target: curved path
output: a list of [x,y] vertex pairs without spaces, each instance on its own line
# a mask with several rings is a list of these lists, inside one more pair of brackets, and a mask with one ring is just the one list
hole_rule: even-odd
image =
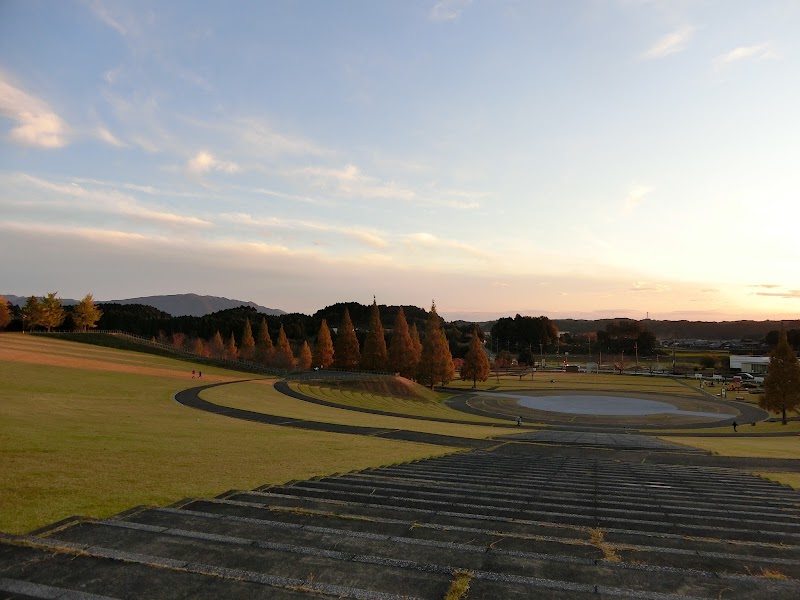
[[246,379],[229,382],[218,383],[196,387],[181,391],[174,395],[174,400],[185,406],[233,418],[255,422],[311,430],[360,435],[454,447],[485,448],[497,445],[496,441],[459,437],[393,429],[387,429],[328,423],[283,417],[252,411],[223,406],[200,399],[199,394],[203,390],[233,383],[239,383],[253,380]]
[[[606,436],[601,440],[596,435],[588,445],[568,438],[559,439],[557,429],[549,429],[541,433],[550,432],[551,436],[546,445],[537,444],[540,453],[585,457],[596,455],[607,457],[609,450],[626,450],[614,457],[627,462],[692,465],[768,471],[800,472],[800,459],[777,459],[715,456],[690,448],[667,443],[636,446],[634,438],[644,438],[649,436],[630,433],[618,436]],[[518,435],[504,435],[494,439],[477,439],[392,429],[384,429],[319,422],[284,417],[218,405],[199,398],[199,393],[208,388],[253,380],[246,379],[200,386],[181,391],[174,395],[174,400],[185,406],[228,417],[260,423],[311,430],[360,435],[454,447],[484,449],[507,443],[517,444],[536,443],[536,435],[523,431]],[[562,432],[568,436],[571,432]]]

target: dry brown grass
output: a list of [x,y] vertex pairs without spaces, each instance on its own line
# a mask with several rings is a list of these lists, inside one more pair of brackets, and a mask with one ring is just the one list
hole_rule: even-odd
[[469,585],[473,576],[472,572],[464,570],[459,570],[454,572],[454,577],[448,590],[444,597],[444,600],[460,600],[466,597],[469,590]]

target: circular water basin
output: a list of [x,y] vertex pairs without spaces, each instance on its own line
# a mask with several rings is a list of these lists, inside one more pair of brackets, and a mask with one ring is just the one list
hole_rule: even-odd
[[736,415],[718,413],[690,411],[681,410],[670,403],[631,397],[588,395],[527,396],[507,394],[497,394],[503,396],[515,398],[520,406],[536,410],[572,414],[612,416],[639,416],[661,414],[670,414],[687,415],[699,417],[715,417],[721,419],[734,417]]

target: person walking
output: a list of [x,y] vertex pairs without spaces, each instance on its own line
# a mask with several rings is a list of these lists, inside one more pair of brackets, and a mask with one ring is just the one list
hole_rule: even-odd
[[734,420],[732,424],[734,432],[737,432],[737,424]]

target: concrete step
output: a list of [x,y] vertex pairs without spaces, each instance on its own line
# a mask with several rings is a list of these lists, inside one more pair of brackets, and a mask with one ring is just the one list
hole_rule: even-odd
[[[728,588],[759,598],[758,588],[765,578],[668,567],[490,549],[462,544],[428,543],[409,547],[399,538],[388,539],[377,536],[346,537],[330,531],[313,533],[314,546],[302,546],[303,540],[291,540],[292,536],[284,536],[285,541],[273,531],[262,540],[254,528],[249,529],[248,537],[218,534],[120,521],[89,521],[56,532],[59,540],[93,546],[125,548],[128,552],[146,552],[163,558],[184,559],[236,569],[284,575],[284,564],[293,572],[308,568],[317,582],[359,589],[369,588],[382,593],[399,592],[405,596],[434,597],[440,593],[435,588],[446,587],[455,572],[468,571],[487,579],[519,578],[517,582],[583,585],[588,590],[602,583],[608,590],[685,594],[701,597],[713,597]],[[800,594],[800,584],[794,583],[783,586]]]
[[[728,544],[719,544],[715,550],[661,548],[656,545],[613,544],[605,540],[601,543],[593,540],[591,531],[574,531],[575,537],[563,539],[505,534],[473,528],[470,532],[459,529],[426,528],[407,522],[399,524],[376,520],[364,522],[370,527],[361,527],[358,531],[338,526],[349,521],[334,515],[319,515],[313,524],[292,522],[229,516],[214,513],[172,509],[154,509],[131,515],[129,521],[160,527],[172,527],[207,533],[227,533],[322,548],[365,553],[368,541],[371,552],[384,557],[402,558],[412,553],[419,560],[422,547],[435,553],[440,548],[458,548],[465,552],[478,553],[511,553],[516,556],[547,557],[551,560],[592,562],[611,556],[625,563],[715,572],[746,574],[757,573],[768,567],[777,567],[787,577],[800,578],[800,547],[782,557],[773,552],[767,556],[751,556],[741,547],[736,554]],[[286,516],[270,513],[261,516]]]
[[[655,498],[651,497],[645,500],[621,502],[606,499],[596,494],[585,494],[580,497],[564,497],[553,493],[544,498],[542,493],[526,494],[525,490],[515,491],[480,488],[452,484],[438,485],[431,481],[423,490],[418,484],[390,478],[343,476],[332,478],[325,478],[294,485],[291,489],[297,487],[359,492],[367,490],[370,494],[397,495],[409,498],[475,498],[487,503],[512,506],[521,505],[531,510],[556,510],[593,511],[597,514],[619,515],[623,514],[632,515],[642,518],[646,515],[652,515],[658,518],[706,520],[711,523],[721,525],[728,522],[753,523],[769,528],[775,524],[775,512],[734,510],[727,508],[695,508],[688,502],[678,505],[662,503],[657,504]],[[781,518],[781,527],[793,527],[800,532],[800,514],[786,513]]]
[[780,522],[750,523],[744,520],[716,520],[659,513],[649,513],[615,514],[597,509],[573,511],[568,506],[558,510],[547,510],[523,503],[493,502],[483,502],[481,498],[462,499],[438,496],[423,498],[413,498],[392,494],[384,495],[378,491],[370,493],[313,488],[313,482],[272,489],[269,493],[298,497],[327,498],[342,501],[438,511],[457,511],[465,514],[535,520],[592,527],[604,527],[625,528],[656,532],[681,533],[688,535],[708,535],[709,531],[724,532],[735,539],[755,539],[762,536],[768,536],[789,543],[800,543],[800,533],[797,528],[790,525],[782,527]]
[[264,599],[289,600],[314,600],[325,594],[337,597],[365,600],[400,600],[400,596],[392,594],[381,596],[368,591],[322,585],[313,581],[272,576],[250,571],[228,569],[213,565],[189,562],[181,559],[173,560],[151,555],[24,536],[0,536],[0,568],[3,576],[13,583],[6,587],[23,590],[19,597],[43,598],[63,600],[98,600],[103,597],[124,600],[138,600],[142,598],[162,600],[191,598],[195,600],[216,600],[223,598],[234,600]]
[[[698,514],[721,514],[740,517],[769,518],[774,519],[776,510],[763,510],[760,504],[755,506],[751,504],[720,507],[718,503],[701,505],[688,499],[684,500],[656,498],[653,493],[634,496],[630,495],[606,497],[598,497],[594,489],[568,492],[561,490],[549,490],[541,488],[521,488],[514,486],[502,487],[463,483],[459,481],[451,481],[382,475],[377,472],[349,474],[335,478],[323,478],[315,481],[339,480],[367,487],[378,487],[384,485],[399,486],[404,489],[416,490],[434,488],[460,492],[464,495],[479,494],[486,497],[499,496],[530,498],[539,501],[550,501],[560,504],[567,503],[573,506],[598,506],[612,508],[623,507],[627,509],[640,509],[643,505],[657,506],[664,510],[684,510]],[[800,515],[785,507],[778,510],[788,518],[794,520],[800,520]]]
[[[297,502],[291,499],[285,503],[277,499],[275,504],[252,503],[215,499],[195,501],[185,506],[183,510],[258,521],[278,519],[296,526],[314,526],[322,524],[343,530],[368,533],[378,531],[383,534],[446,541],[457,541],[489,546],[501,540],[504,546],[518,541],[526,546],[514,549],[529,549],[532,544],[538,552],[549,547],[555,552],[594,557],[598,554],[587,549],[590,537],[590,528],[561,526],[554,524],[513,520],[490,521],[414,511],[407,511],[341,503],[310,503],[306,501]],[[604,534],[607,542],[623,548],[642,549],[649,552],[651,548],[667,553],[690,554],[714,553],[721,554],[734,553],[753,561],[767,561],[774,558],[781,562],[800,562],[800,546],[780,545],[757,541],[751,542],[632,531],[620,529],[605,529]]]

